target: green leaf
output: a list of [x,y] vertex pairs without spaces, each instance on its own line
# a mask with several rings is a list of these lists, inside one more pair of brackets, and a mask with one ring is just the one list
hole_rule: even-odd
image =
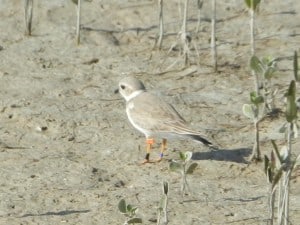
[[282,174],[283,168],[284,167],[281,167],[274,176],[272,182],[272,192],[281,178],[283,173]]
[[128,204],[126,208],[127,212],[131,212],[133,207],[131,204]]
[[173,171],[176,171],[182,169],[182,164],[175,161],[171,161],[169,165],[169,169]]
[[142,219],[140,218],[133,218],[131,219],[130,219],[126,222],[129,224],[142,223]]
[[192,163],[188,168],[186,172],[186,174],[192,174],[198,165],[197,163]]
[[269,167],[267,170],[267,178],[269,183],[272,183],[273,177],[273,173],[271,168]]
[[131,219],[130,219],[126,222],[129,224],[142,223],[142,219],[140,218],[133,218]]
[[295,80],[298,81],[300,80],[300,78],[298,72],[298,60],[297,51],[294,52],[293,65]]
[[126,208],[128,213],[129,212],[132,214],[134,214],[137,209],[138,208],[130,204],[128,204]]
[[260,2],[260,0],[245,0],[245,2],[248,8],[249,8],[253,10],[255,10],[257,6]]
[[274,152],[274,151],[271,152],[270,167],[273,171],[274,169],[275,167],[276,169],[276,158]]
[[262,103],[264,102],[264,100],[263,96],[259,95],[254,91],[250,93],[250,99],[251,103],[252,103],[257,106]]
[[248,104],[244,104],[243,107],[243,114],[247,117],[253,120],[257,117],[257,111],[255,106],[253,105]]
[[127,209],[125,200],[123,199],[121,199],[118,204],[118,208],[121,213],[127,213]]
[[[275,158],[274,155],[271,155],[273,159],[272,160],[272,166],[274,167],[276,166],[276,162],[275,160],[277,159],[280,163],[280,167],[283,161],[279,152],[278,146],[277,145],[275,141],[273,140],[271,140],[272,145],[276,156],[276,159]],[[273,153],[274,152],[270,153],[273,154]]]
[[269,79],[268,80],[272,78],[276,71],[277,70],[273,67],[267,67],[266,72],[265,70],[264,75],[265,79]]
[[256,72],[257,73],[262,73],[263,71],[263,66],[262,62],[257,58],[259,57],[253,56],[252,56],[250,60],[250,68]]
[[271,56],[266,56],[268,57],[263,57],[262,62],[265,66],[274,68],[274,70],[277,62],[277,59],[272,58]]
[[280,151],[280,156],[281,162],[283,162],[288,158],[289,154],[287,146],[283,146]]
[[287,99],[286,114],[286,118],[288,122],[291,122],[297,118],[297,106],[295,101],[296,91],[296,85],[295,80],[292,80],[289,87],[288,91],[286,95]]
[[179,152],[179,156],[182,161],[185,161],[186,159],[186,157],[184,153],[183,152]]
[[286,114],[286,120],[290,123],[294,121],[297,117],[297,106],[295,102],[293,97],[291,96],[287,96]]
[[292,80],[289,86],[289,87],[288,91],[286,95],[289,96],[291,96],[295,101],[296,88],[296,84],[294,80]]
[[192,156],[192,152],[188,151],[184,153],[185,155],[185,162],[187,162],[191,160]]

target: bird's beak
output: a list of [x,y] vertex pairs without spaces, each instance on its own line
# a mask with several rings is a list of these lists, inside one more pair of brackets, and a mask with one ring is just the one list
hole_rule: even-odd
[[113,92],[116,94],[119,93],[119,89],[117,89]]

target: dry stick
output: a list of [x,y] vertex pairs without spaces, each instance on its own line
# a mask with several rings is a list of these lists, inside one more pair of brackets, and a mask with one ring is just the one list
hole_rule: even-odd
[[258,159],[260,159],[261,158],[260,153],[259,138],[260,140],[259,135],[259,120],[256,120],[254,126],[255,124],[255,143],[253,147],[252,153],[251,160]]
[[[191,40],[186,31],[187,17],[187,11],[188,1],[190,0],[185,0],[184,9],[184,13],[182,25],[180,30],[178,34],[179,43],[183,49],[182,51],[184,56],[185,66],[188,64],[189,47],[189,43]],[[170,48],[168,52],[168,54],[172,51],[174,47],[178,44],[178,40],[176,40],[176,41]],[[169,69],[177,63],[177,59],[172,65],[167,68]]]
[[278,202],[277,209],[277,221],[281,221],[281,216],[282,218],[280,211],[281,213],[281,207],[282,209],[281,205],[282,193],[283,192],[281,187],[284,185],[282,185],[283,181],[281,178],[278,183],[279,183],[278,187],[279,191],[278,189],[277,204]]
[[167,209],[168,203],[169,185],[169,183],[168,182],[164,182],[163,186],[164,185],[163,191],[164,193],[164,203],[163,207],[164,217],[164,225],[167,225],[168,223],[168,213]]
[[183,21],[181,29],[182,32],[186,33],[186,29],[187,19],[187,11],[188,1],[190,0],[185,0],[184,8]]
[[[255,12],[253,0],[251,0],[250,11],[250,35],[251,53],[251,57],[255,55],[255,33],[254,29],[255,23]],[[256,143],[254,144],[253,151],[251,158],[251,160],[256,160],[254,159],[260,160],[260,154],[259,141],[259,137],[257,133],[256,139]],[[250,72],[253,74],[251,75],[255,77],[255,89],[257,94],[260,95],[259,89],[259,85],[258,74],[253,70]],[[259,131],[260,130],[255,131],[258,133]],[[258,128],[258,123],[257,125],[257,130]]]
[[276,192],[275,188],[273,191],[272,189],[272,185],[270,185],[270,191],[271,193],[269,201],[271,202],[269,202],[270,206],[269,204],[270,210],[270,218],[269,216],[270,225],[273,225],[274,214],[274,210],[275,198]]
[[197,22],[196,31],[197,35],[199,32],[201,21],[201,11],[203,4],[203,0],[197,0],[198,14]]
[[216,39],[216,34],[215,36],[216,30],[216,0],[212,0],[212,12],[211,29],[211,48],[212,60],[215,73],[217,70],[217,56]]
[[[288,225],[289,221],[289,192],[290,180],[291,168],[289,164],[288,166],[288,170],[284,172],[284,185],[285,183],[284,190],[285,194],[284,205],[284,225]],[[292,147],[292,145],[291,141],[292,137],[293,124],[294,123],[290,122],[288,128],[288,138],[287,142],[288,148],[288,158],[287,163],[290,164],[290,159]]]
[[184,10],[183,21],[182,27],[181,30],[181,39],[183,43],[183,49],[185,65],[189,64],[188,63],[188,54],[189,50],[188,46],[188,42],[186,30],[187,30],[186,26],[187,22],[187,12],[188,4],[189,0],[185,0]]
[[[254,31],[255,23],[255,13],[254,4],[253,0],[251,0],[250,11],[250,37],[251,53],[251,57],[255,55],[255,29]],[[255,89],[257,94],[259,94],[259,80],[258,75],[253,69],[251,72],[252,74],[255,78]]]
[[164,220],[164,225],[167,225],[168,223],[168,217],[167,210],[168,202],[169,184],[167,181],[163,181],[163,194],[161,199],[160,204],[158,211],[157,220],[157,225],[160,225],[162,211],[164,214],[163,218]]
[[255,15],[253,3],[253,0],[251,0],[250,18],[250,36],[251,52],[251,56],[254,56],[255,54],[255,39],[254,41],[255,36],[254,25],[255,25],[254,21],[255,23]]
[[80,43],[80,24],[81,8],[81,0],[78,0],[77,3],[77,18],[76,33],[76,42],[78,46]]
[[163,16],[163,0],[158,0],[159,12],[159,33],[158,44],[158,48],[161,49],[162,45],[163,35],[164,31]]
[[25,21],[26,29],[25,34],[30,36],[31,34],[32,23],[33,9],[33,0],[25,0]]

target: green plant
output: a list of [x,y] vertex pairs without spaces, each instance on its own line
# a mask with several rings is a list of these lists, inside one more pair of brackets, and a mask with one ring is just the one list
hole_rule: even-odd
[[181,182],[181,191],[182,195],[184,195],[186,194],[186,190],[188,187],[188,183],[186,178],[188,174],[192,174],[198,165],[197,163],[193,162],[191,162],[192,156],[192,152],[191,152],[188,151],[184,153],[180,152],[179,155],[180,159],[181,160],[177,161],[172,160],[169,165],[170,170],[175,171],[180,171],[182,177]]
[[271,112],[275,109],[275,105],[274,101],[275,95],[277,92],[272,84],[272,79],[276,73],[277,69],[277,60],[271,57],[264,57],[260,60],[259,58],[254,55],[254,56],[251,57],[250,62],[250,66],[257,76],[256,77],[256,87],[258,87],[256,91],[265,98],[265,109],[269,110],[267,112]]
[[[259,123],[265,116],[267,112],[272,112],[275,108],[274,98],[277,91],[273,90],[273,86],[271,82],[271,78],[275,76],[274,75],[277,70],[276,65],[276,60],[270,57],[265,57],[260,60],[259,58],[253,55],[250,60],[250,66],[255,75],[255,83],[256,91],[250,92],[250,100],[251,104],[243,104],[243,111],[244,115],[251,119],[253,121],[255,129],[255,142],[253,148],[252,154],[250,159],[256,161],[261,161],[261,156],[259,142]],[[261,90],[261,85],[263,88],[263,93]],[[265,112],[267,107],[268,111]]]
[[[280,130],[285,133],[286,145],[283,146],[280,151],[279,151],[275,141],[272,141],[273,148],[270,159],[265,155],[265,172],[267,176],[268,180],[271,184],[270,193],[270,221],[271,225],[273,225],[274,221],[275,195],[276,189],[278,188],[277,206],[278,210],[277,215],[277,220],[278,224],[282,224],[286,225],[289,224],[289,197],[290,181],[291,175],[295,168],[300,165],[300,154],[296,157],[292,155],[292,139],[298,137],[297,115],[296,94],[296,84],[295,80],[292,80],[287,91],[285,95],[286,99],[286,109],[285,116],[287,121],[284,125]],[[297,52],[294,55],[294,64],[293,62],[295,79],[297,80],[298,77],[297,72],[298,67],[297,58]]]
[[163,215],[164,213],[163,220],[164,225],[167,225],[168,223],[167,209],[168,201],[169,187],[169,183],[166,181],[164,181],[163,184],[163,195],[162,195],[158,209],[157,221],[157,225],[159,225],[161,220],[161,216],[163,212]]
[[253,147],[252,154],[250,160],[259,161],[261,160],[261,155],[259,141],[259,123],[263,117],[264,98],[260,95],[257,94],[257,92],[251,92],[250,95],[250,100],[251,104],[244,104],[242,109],[245,116],[249,118],[253,121],[255,130],[255,142]]
[[[260,2],[260,0],[245,0],[246,6],[248,7],[250,15],[250,40],[251,56],[252,58],[255,54],[255,28],[254,30],[255,24],[255,12],[257,9]],[[260,94],[259,85],[259,79],[257,73],[251,67],[251,73],[255,78],[255,91],[259,94]],[[251,59],[250,61],[252,61]]]
[[126,201],[123,199],[121,199],[118,204],[118,208],[121,213],[126,217],[124,224],[125,225],[131,224],[142,223],[142,219],[138,217],[136,217],[136,212],[138,208],[130,204],[126,204]]
[[292,158],[287,146],[283,146],[279,152],[279,150],[277,145],[273,139],[272,142],[273,150],[271,153],[270,158],[265,155],[264,158],[264,169],[267,179],[270,184],[270,193],[269,202],[270,214],[269,219],[271,225],[273,224],[275,219],[274,215],[276,191],[278,189],[277,205],[278,211],[277,216],[278,224],[283,224],[284,221],[286,222],[284,224],[288,224],[289,212],[289,187],[290,177],[292,173],[296,168],[296,167],[300,165],[300,155]]

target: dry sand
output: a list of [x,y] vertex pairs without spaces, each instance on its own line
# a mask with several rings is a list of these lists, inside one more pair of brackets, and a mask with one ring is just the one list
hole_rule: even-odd
[[[217,35],[219,66],[218,73],[212,73],[209,43],[210,33],[210,4],[204,0],[200,33],[195,35],[197,13],[195,1],[190,1],[188,29],[192,36],[192,43],[197,47],[200,57],[200,63],[195,50],[191,50],[191,67],[184,68],[178,51],[173,51],[167,56],[168,49],[176,42],[176,35],[180,28],[180,14],[177,1],[165,1],[165,28],[167,34],[161,51],[152,50],[157,29],[157,1],[144,0],[118,1],[114,0],[92,1],[83,1],[81,46],[76,46],[74,38],[76,17],[75,6],[71,1],[35,1],[32,37],[25,37],[23,3],[18,0],[0,0],[0,122],[0,224],[44,224],[123,224],[124,218],[118,211],[117,204],[121,198],[139,207],[138,216],[142,217],[144,224],[154,224],[163,180],[170,181],[169,211],[169,224],[175,225],[208,224],[266,224],[268,217],[268,185],[263,170],[263,164],[248,163],[253,143],[253,124],[242,113],[242,105],[249,102],[249,92],[253,90],[253,83],[248,64],[250,48],[249,43],[249,16],[242,1],[217,1],[218,13]],[[205,133],[222,148],[218,151],[211,151],[198,143],[175,140],[169,143],[169,150],[165,160],[158,164],[137,165],[144,156],[145,138],[131,126],[126,118],[124,100],[114,92],[120,79],[129,74],[143,80],[148,89],[157,93],[173,104],[194,129]],[[293,77],[292,66],[292,54],[297,49],[299,53],[300,35],[300,1],[264,0],[260,8],[256,26],[257,55],[279,57],[278,75],[273,81],[278,90],[276,105],[284,111],[283,95]],[[195,161],[199,164],[194,174],[187,178],[191,189],[189,195],[182,197],[180,193],[180,174],[168,170],[168,159],[178,159],[178,151],[193,151]],[[261,128],[262,152],[269,155],[271,149],[270,138],[282,144],[285,137],[277,131],[285,119],[281,114],[279,118],[265,120]],[[295,175],[291,183],[290,214],[290,224],[300,224],[300,178]],[[300,142],[294,140],[294,152],[299,154]],[[151,156],[157,157],[158,148]]]

